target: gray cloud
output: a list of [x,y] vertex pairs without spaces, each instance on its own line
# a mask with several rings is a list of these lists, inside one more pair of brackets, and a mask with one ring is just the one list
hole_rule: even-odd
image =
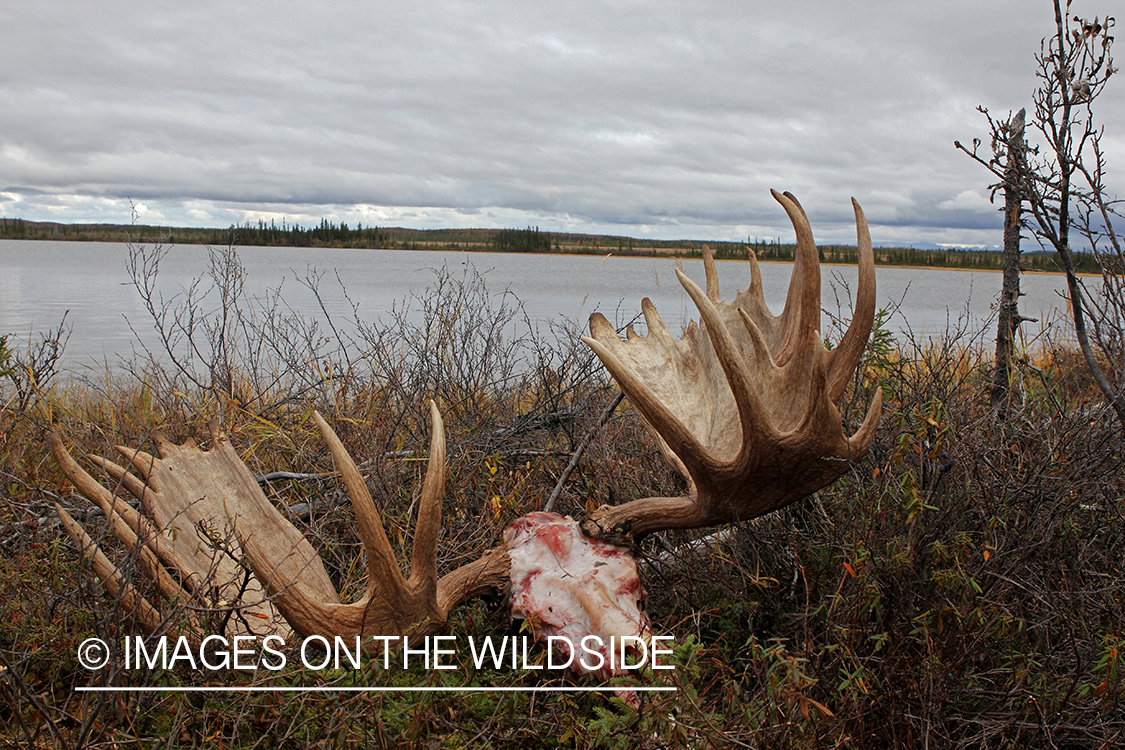
[[[988,176],[951,146],[985,134],[978,103],[1000,112],[1026,105],[1035,83],[1033,56],[1054,22],[1048,4],[1010,0],[932,3],[872,2],[571,2],[552,5],[486,1],[451,3],[390,1],[363,5],[295,2],[91,3],[46,0],[0,9],[0,187],[0,214],[35,219],[125,221],[131,197],[146,220],[211,225],[275,217],[421,226],[534,224],[552,230],[616,232],[661,237],[789,236],[784,216],[768,196],[769,187],[792,190],[803,200],[821,240],[854,241],[849,196],[856,195],[867,211],[877,240],[996,243],[999,217],[986,201]],[[1111,88],[1101,111],[1107,125],[1125,122],[1122,96]],[[1110,157],[1125,152],[1119,128],[1106,133]]]

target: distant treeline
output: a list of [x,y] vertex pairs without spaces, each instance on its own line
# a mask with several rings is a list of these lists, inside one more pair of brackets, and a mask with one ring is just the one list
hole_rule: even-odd
[[550,233],[540,231],[538,227],[523,229],[501,229],[489,240],[493,250],[503,252],[547,253],[555,250]]
[[[999,270],[1003,268],[1003,255],[1001,251],[928,249],[880,247],[874,249],[876,265],[916,267],[933,267],[978,270]],[[716,257],[745,257],[745,247],[751,247],[760,260],[781,261],[793,261],[797,247],[793,244],[749,243],[733,252],[724,248],[724,256],[716,252]],[[1026,270],[1059,272],[1063,269],[1056,253],[1034,252],[1021,254],[1021,267]],[[818,247],[820,262],[854,265],[858,262],[858,249],[854,246],[823,245]],[[1097,259],[1092,253],[1075,253],[1076,270],[1080,273],[1101,273]]]
[[[744,259],[749,246],[761,261],[792,261],[797,247],[791,243],[751,241],[745,243],[678,240],[647,240],[616,236],[545,232],[534,226],[522,229],[441,229],[427,230],[340,225],[324,219],[314,227],[272,221],[231,225],[228,229],[100,224],[66,224],[0,218],[0,239],[27,239],[128,242],[154,242],[219,245],[454,250],[538,253],[605,254],[699,258],[706,243],[719,259]],[[1002,268],[1002,254],[997,251],[965,250],[942,250],[879,247],[875,251],[877,264],[922,267],[936,267],[993,270]],[[818,247],[821,262],[855,264],[859,256],[855,246],[826,245]],[[1027,270],[1060,271],[1056,253],[1024,253],[1020,263]],[[1090,253],[1075,253],[1078,272],[1100,273],[1096,258]]]
[[335,224],[323,218],[321,223],[315,227],[305,228],[297,224],[291,225],[284,221],[279,227],[272,219],[268,224],[260,220],[256,225],[248,223],[229,228],[225,242],[236,245],[310,247],[341,247],[374,248],[386,247],[392,239],[388,233],[377,227],[364,227],[361,223],[352,229],[345,223]]

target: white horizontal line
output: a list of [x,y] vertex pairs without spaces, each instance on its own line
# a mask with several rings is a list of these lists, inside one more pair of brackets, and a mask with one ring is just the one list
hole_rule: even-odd
[[411,687],[336,687],[330,686],[308,687],[282,687],[268,686],[226,687],[190,686],[178,687],[156,686],[89,686],[75,688],[76,692],[230,692],[238,693],[259,692],[461,692],[619,692],[623,691],[644,692],[669,692],[678,691],[677,687],[635,687],[631,686],[609,687],[438,687],[431,686]]

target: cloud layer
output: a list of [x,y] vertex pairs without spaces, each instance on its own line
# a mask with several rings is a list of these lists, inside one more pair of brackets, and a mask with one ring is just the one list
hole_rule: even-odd
[[[438,3],[396,0],[367,4],[272,2],[122,2],[110,4],[45,0],[38,3],[8,3],[0,13],[0,215],[63,221],[128,221],[131,199],[145,222],[218,226],[259,218],[415,226],[536,226],[555,231],[602,231],[651,237],[732,239],[791,235],[782,212],[768,197],[770,186],[795,192],[809,211],[819,240],[855,241],[848,198],[855,195],[866,208],[877,241],[997,244],[999,216],[987,200],[988,175],[951,145],[986,135],[978,103],[1000,113],[1028,105],[1034,85],[1034,55],[1054,24],[1049,3],[1019,0],[928,2],[578,2],[546,4],[493,0]],[[1123,95],[1111,86],[1101,108],[1111,162],[1125,160]]]

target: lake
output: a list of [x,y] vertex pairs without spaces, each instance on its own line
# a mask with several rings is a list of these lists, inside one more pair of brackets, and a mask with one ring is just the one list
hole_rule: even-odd
[[[639,312],[642,297],[651,297],[671,331],[678,333],[685,321],[699,316],[674,275],[677,260],[662,258],[532,255],[394,250],[318,249],[240,247],[237,251],[246,272],[246,293],[257,298],[280,285],[285,302],[301,315],[324,316],[310,290],[296,282],[312,269],[324,273],[321,290],[327,312],[340,322],[352,319],[352,302],[365,321],[387,319],[390,308],[413,294],[422,294],[443,266],[458,276],[470,265],[483,275],[490,292],[515,294],[533,323],[563,319],[584,322],[594,310],[623,323]],[[58,325],[64,314],[71,332],[64,359],[68,368],[116,366],[118,355],[129,355],[139,335],[152,342],[152,325],[127,270],[128,248],[125,244],[0,240],[0,334],[9,333],[17,346]],[[908,268],[877,267],[878,305],[902,304],[889,326],[899,336],[910,330],[918,338],[938,336],[962,319],[968,329],[993,337],[995,303],[1002,282],[1000,273]],[[1026,274],[1022,279],[1021,314],[1057,322],[1066,313],[1065,280],[1062,275]],[[200,246],[172,246],[160,266],[159,288],[166,298],[181,292],[208,269],[207,248]],[[855,289],[856,269],[843,266],[826,266],[823,270],[823,308],[832,314],[841,309],[850,316],[848,288]],[[765,262],[761,265],[766,301],[775,315],[782,309],[792,265]],[[718,264],[723,299],[749,284],[749,263],[722,261]],[[685,271],[703,287],[704,277],[702,261],[684,261]],[[1028,333],[1039,333],[1039,324],[1024,324]]]

